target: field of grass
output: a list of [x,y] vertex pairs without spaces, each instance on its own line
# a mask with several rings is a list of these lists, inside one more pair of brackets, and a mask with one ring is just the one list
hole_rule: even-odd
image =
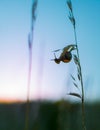
[[[74,104],[67,102],[63,101],[55,102],[56,103],[50,102],[46,102],[48,101],[42,102],[38,102],[32,102],[30,103],[29,114],[29,125],[30,129],[28,130],[80,130],[82,129],[81,120],[81,109],[80,104]],[[24,103],[19,103],[21,104],[16,103],[14,104],[0,104],[0,130],[25,130],[25,120],[26,104]],[[87,130],[100,130],[100,125],[99,121],[100,117],[100,103],[97,103],[93,104],[85,104],[86,110],[86,124]]]

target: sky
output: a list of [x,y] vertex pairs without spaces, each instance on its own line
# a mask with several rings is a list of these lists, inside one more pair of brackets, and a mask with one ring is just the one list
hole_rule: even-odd
[[[70,74],[76,75],[75,63],[74,65],[73,59],[70,63],[60,63],[59,65],[50,60],[54,58],[54,55],[52,51],[57,49],[61,49],[70,44],[74,44],[75,43],[74,39],[73,28],[68,18],[69,11],[66,5],[66,0],[38,0],[37,12],[37,16],[34,28],[33,55],[32,53],[33,58],[32,69],[30,95],[30,100],[39,99],[49,99],[53,100],[66,99],[70,100],[72,97],[67,95],[67,93],[75,91]],[[0,100],[6,99],[13,100],[26,100],[27,94],[27,84],[28,70],[29,60],[28,39],[28,35],[30,31],[31,23],[31,12],[32,0],[19,0],[15,1],[11,0],[4,0],[0,2]],[[86,0],[82,1],[78,0],[72,0],[73,7],[74,11],[74,15],[76,20],[76,28],[78,43],[79,52],[82,69],[83,77],[84,84],[85,96],[86,101],[99,101],[100,97],[100,80],[99,76],[100,72],[99,68],[100,66],[99,54],[100,44],[100,24],[99,26],[100,20],[100,0]],[[59,56],[60,52],[55,55]]]

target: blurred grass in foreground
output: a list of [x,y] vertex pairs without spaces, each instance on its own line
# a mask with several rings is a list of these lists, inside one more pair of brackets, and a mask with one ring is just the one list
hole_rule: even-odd
[[[39,102],[41,101],[35,101],[30,103],[29,111],[30,109],[29,116],[29,125],[30,129],[28,130],[76,130],[80,130],[82,129],[81,122],[80,113],[81,115],[81,108],[79,103],[74,104],[66,101],[61,101],[55,102],[45,101]],[[14,103],[12,104],[0,104],[0,130],[24,130],[25,116],[26,104],[24,103]],[[100,108],[100,103],[95,103],[89,104],[85,104],[86,108],[86,122],[87,130],[100,130]]]

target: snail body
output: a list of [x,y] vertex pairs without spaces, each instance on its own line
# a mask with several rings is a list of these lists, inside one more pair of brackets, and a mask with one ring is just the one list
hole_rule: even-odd
[[[74,44],[70,44],[72,45],[69,45],[63,48],[63,52],[61,54],[59,58],[56,58],[56,57],[55,53],[54,53],[55,59],[52,59],[56,62],[55,63],[59,64],[61,61],[65,63],[69,63],[70,62],[72,58],[72,54],[71,51],[76,49],[76,45]],[[60,49],[57,50],[53,51],[56,52],[60,50]]]
[[58,65],[62,60],[62,62],[67,63],[71,61],[72,57],[72,56],[71,52],[65,52],[65,54],[60,56],[59,58],[55,58],[54,60]]

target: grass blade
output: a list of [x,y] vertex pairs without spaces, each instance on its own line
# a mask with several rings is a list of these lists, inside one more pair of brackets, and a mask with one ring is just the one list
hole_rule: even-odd
[[73,96],[80,98],[81,99],[82,98],[80,94],[76,93],[74,93],[71,92],[67,94]]
[[75,82],[76,80],[72,74],[71,77]]

